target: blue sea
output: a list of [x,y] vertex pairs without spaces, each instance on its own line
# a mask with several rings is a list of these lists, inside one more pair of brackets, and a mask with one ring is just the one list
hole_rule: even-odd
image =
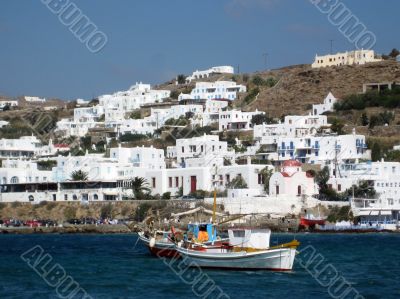
[[[0,298],[165,298],[267,298],[400,298],[400,234],[383,234],[297,234],[296,238],[301,242],[300,252],[292,273],[281,273],[262,271],[231,272],[207,270],[187,269],[176,262],[166,261],[150,256],[144,246],[138,242],[136,234],[128,235],[0,235]],[[272,243],[292,240],[293,235],[277,234],[272,237]]]

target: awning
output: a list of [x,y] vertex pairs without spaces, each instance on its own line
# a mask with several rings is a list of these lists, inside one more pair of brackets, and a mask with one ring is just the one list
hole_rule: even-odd
[[392,212],[390,211],[385,210],[387,211],[385,211],[381,210],[380,213],[380,215],[386,215],[384,216],[389,215],[387,216],[392,215]]

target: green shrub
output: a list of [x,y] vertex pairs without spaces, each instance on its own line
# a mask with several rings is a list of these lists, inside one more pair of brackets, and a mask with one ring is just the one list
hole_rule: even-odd
[[341,101],[335,103],[334,107],[336,111],[355,110],[362,110],[368,107],[378,107],[391,108],[391,109],[400,107],[400,86],[395,86],[390,90],[385,90],[381,92],[372,91],[364,94],[356,95],[351,95],[345,98]]

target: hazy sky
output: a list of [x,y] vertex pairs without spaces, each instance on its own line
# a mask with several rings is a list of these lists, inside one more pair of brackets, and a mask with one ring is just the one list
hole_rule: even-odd
[[[307,0],[110,0],[71,0],[108,38],[108,44],[99,52],[93,55],[40,0],[0,0],[0,94],[11,96],[30,95],[68,99],[83,98],[87,99],[102,94],[127,89],[138,80],[148,83],[160,83],[170,79],[181,73],[188,74],[197,69],[203,69],[216,65],[240,65],[240,72],[251,72],[265,68],[262,53],[268,52],[268,69],[295,64],[311,63],[316,53],[324,54],[330,52],[330,40],[334,39],[334,51],[353,50],[355,46],[347,41],[319,10]],[[400,0],[349,0],[344,2],[351,10],[377,37],[376,52],[387,53],[394,47],[398,47],[398,13],[400,9]]]

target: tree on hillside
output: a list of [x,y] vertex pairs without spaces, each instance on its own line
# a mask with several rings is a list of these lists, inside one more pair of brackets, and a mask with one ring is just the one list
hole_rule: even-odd
[[331,123],[331,128],[332,132],[337,133],[339,135],[340,135],[344,134],[343,127],[344,129],[344,124],[343,120],[336,118],[334,118]]
[[177,76],[177,80],[178,84],[185,84],[186,82],[186,76],[182,74],[180,74]]
[[362,114],[360,120],[361,118],[361,125],[364,126],[368,126],[369,122],[369,119],[366,113],[364,113]]
[[71,174],[71,180],[74,181],[87,181],[88,179],[88,173],[81,170],[76,170],[78,171],[73,171]]
[[252,117],[251,122],[254,125],[260,125],[264,123],[269,124],[276,123],[273,119],[264,114],[257,114]]
[[400,55],[400,51],[398,49],[394,48],[389,54],[390,57],[395,58],[399,55]]
[[328,189],[328,183],[330,176],[329,166],[325,166],[321,171],[317,172],[315,176],[315,180],[318,186],[319,186],[320,192],[325,190]]
[[130,185],[135,199],[142,199],[145,197],[145,193],[149,193],[150,191],[149,185],[146,179],[142,177],[136,177],[132,180]]
[[377,161],[381,160],[382,156],[382,150],[380,144],[378,142],[374,142],[374,143],[371,150],[371,160],[373,161]]

